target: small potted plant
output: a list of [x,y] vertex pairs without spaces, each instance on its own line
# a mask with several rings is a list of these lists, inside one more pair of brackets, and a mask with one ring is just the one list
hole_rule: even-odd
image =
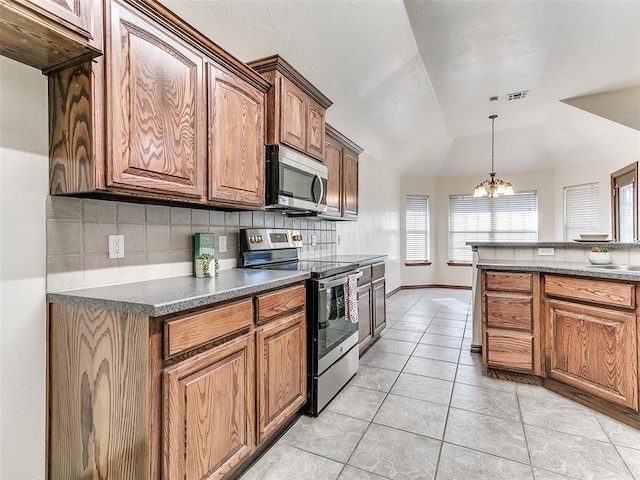
[[208,253],[204,253],[196,257],[195,269],[195,273],[196,277],[201,278],[212,278],[212,265],[213,267],[213,275],[216,276],[218,275],[219,267],[219,263],[217,259],[214,255]]
[[591,264],[600,265],[604,265],[612,263],[612,258],[609,249],[605,247],[593,247],[589,255],[589,260]]

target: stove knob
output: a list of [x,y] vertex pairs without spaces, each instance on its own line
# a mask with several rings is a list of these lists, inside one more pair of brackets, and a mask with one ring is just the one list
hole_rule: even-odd
[[263,241],[263,237],[262,235],[258,235],[257,238],[257,242],[259,243]]
[[257,238],[253,235],[252,234],[249,238],[250,243],[255,243],[256,239]]

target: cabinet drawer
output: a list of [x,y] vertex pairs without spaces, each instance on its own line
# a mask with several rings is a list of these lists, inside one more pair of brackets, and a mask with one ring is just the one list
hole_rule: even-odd
[[372,280],[374,280],[382,278],[385,276],[385,264],[386,263],[383,262],[372,265]]
[[556,296],[571,299],[582,300],[598,304],[615,306],[629,308],[635,308],[635,284],[617,283],[608,281],[558,276],[552,275],[546,275],[544,283],[544,293],[549,296]]
[[258,314],[257,322],[261,323],[278,315],[305,305],[305,287],[301,285],[262,295],[256,296],[256,307]]
[[486,290],[523,292],[532,292],[533,288],[533,273],[511,272],[486,272]]
[[371,282],[372,274],[372,269],[370,265],[362,267],[357,271],[362,272],[363,275],[358,279],[358,285],[364,285]]
[[247,328],[251,325],[253,317],[252,302],[250,298],[238,302],[180,318],[170,320],[165,323],[165,358],[171,357],[232,333]]
[[487,330],[486,335],[487,363],[486,367],[489,367],[529,373],[533,373],[533,336],[524,333]]
[[532,323],[533,313],[533,296],[496,293],[487,292],[486,297],[486,323],[488,328],[494,327],[515,329],[531,331],[533,327]]

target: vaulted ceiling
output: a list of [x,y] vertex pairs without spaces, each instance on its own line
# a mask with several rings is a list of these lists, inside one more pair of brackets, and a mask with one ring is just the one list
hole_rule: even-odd
[[[487,173],[490,168],[490,114],[496,114],[496,169],[499,173],[548,169],[605,159],[625,150],[634,149],[640,158],[640,132],[632,126],[640,124],[640,1],[518,1],[318,0],[163,0],[164,4],[231,53],[245,61],[279,53],[335,103],[327,112],[327,121],[365,149],[368,155],[403,175],[450,176]],[[612,105],[611,94],[628,111],[601,116],[602,104]],[[530,91],[523,100],[507,101],[507,93]],[[589,95],[589,102],[572,99]]]

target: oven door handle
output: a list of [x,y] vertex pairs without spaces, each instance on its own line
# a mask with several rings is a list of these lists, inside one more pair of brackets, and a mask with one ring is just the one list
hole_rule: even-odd
[[[330,288],[340,285],[346,284],[348,280],[349,276],[354,274],[350,274],[341,277],[335,280],[323,281],[320,282],[319,285],[320,290],[324,290]],[[363,272],[359,272],[355,275],[357,280],[358,279],[363,276]]]

